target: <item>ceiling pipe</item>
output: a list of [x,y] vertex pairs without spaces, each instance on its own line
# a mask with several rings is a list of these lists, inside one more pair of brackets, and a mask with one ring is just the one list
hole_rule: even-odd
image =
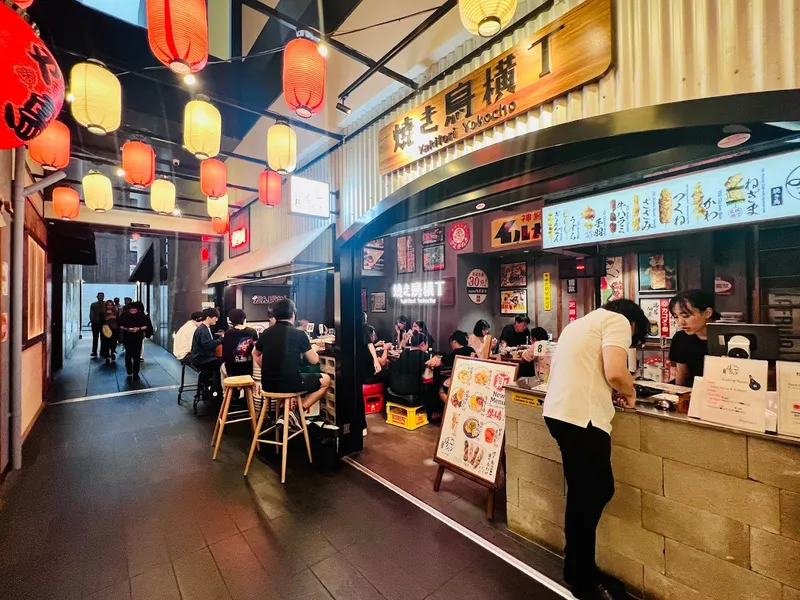
[[24,188],[23,193],[26,197],[41,191],[47,187],[56,183],[66,178],[66,173],[62,171],[58,171],[47,176],[41,179],[37,182]]
[[12,188],[13,214],[11,248],[11,315],[15,316],[10,321],[11,336],[10,345],[10,423],[11,469],[16,470],[22,469],[22,405],[23,375],[22,371],[23,315],[26,308],[23,304],[24,238],[24,229],[26,196],[24,194],[24,181],[26,170],[26,149],[24,145],[14,149],[14,176]]
[[[339,95],[339,99],[343,101],[347,99],[351,93],[378,72],[390,61],[413,42],[421,35],[453,9],[458,4],[458,0],[448,0],[427,17],[413,30],[399,42],[386,54],[377,61],[375,65],[362,74]],[[419,86],[414,86],[415,91]]]
[[263,3],[259,0],[237,0],[239,3],[276,20],[284,25],[296,30],[306,30],[311,31],[325,43],[344,55],[371,69],[377,67],[380,73],[412,89],[416,90],[418,86],[414,81],[382,65],[378,66],[378,62],[332,37],[326,35],[317,29],[304,24],[285,14]]

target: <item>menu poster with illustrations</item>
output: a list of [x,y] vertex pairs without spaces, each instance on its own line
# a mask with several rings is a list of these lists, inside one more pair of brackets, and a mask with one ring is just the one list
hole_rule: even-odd
[[703,377],[706,392],[700,407],[700,419],[742,429],[763,433],[766,427],[767,385],[768,361],[706,356]]
[[461,357],[456,357],[447,404],[446,404],[434,460],[445,467],[491,487],[495,486],[504,442],[506,409],[505,385],[516,380],[517,364]]
[[779,401],[778,434],[800,437],[800,363],[794,362],[778,361],[776,365],[777,377],[777,388]]

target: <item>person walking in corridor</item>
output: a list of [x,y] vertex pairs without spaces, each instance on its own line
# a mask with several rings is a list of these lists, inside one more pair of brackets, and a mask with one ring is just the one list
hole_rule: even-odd
[[105,310],[104,293],[100,291],[97,295],[97,301],[90,305],[89,318],[92,334],[92,342],[91,357],[97,357],[98,341],[101,334],[102,327],[105,322]]
[[113,301],[110,300],[105,302],[105,321],[102,330],[102,334],[100,344],[100,356],[105,359],[106,364],[116,360],[116,348],[118,340],[118,317],[117,310]]
[[125,349],[125,359],[127,376],[139,380],[140,360],[141,351],[144,338],[148,333],[148,326],[149,320],[144,313],[144,305],[137,301],[130,304],[127,311],[118,318],[119,330],[124,333],[123,342]]

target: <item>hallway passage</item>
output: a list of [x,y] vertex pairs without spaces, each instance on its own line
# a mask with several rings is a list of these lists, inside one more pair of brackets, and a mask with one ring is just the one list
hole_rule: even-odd
[[[126,377],[124,348],[119,344],[116,362],[107,365],[101,357],[91,357],[91,332],[83,331],[83,339],[78,341],[70,358],[55,376],[48,400],[54,402],[97,395],[175,385],[179,385],[181,376],[181,366],[171,353],[149,340],[145,340],[144,353],[144,361],[141,365],[140,380],[133,380]],[[186,372],[187,381],[196,382],[196,375],[188,368]]]
[[0,584],[2,600],[160,600],[272,600],[383,600],[553,599],[560,597],[347,464],[334,474],[311,470],[300,450],[291,454],[286,486],[281,486],[274,466],[256,459],[248,483],[242,476],[249,430],[245,424],[230,426],[217,461],[211,461],[211,419],[192,416],[190,408],[176,404],[176,389],[47,406],[25,446],[24,469],[7,476],[0,499]]

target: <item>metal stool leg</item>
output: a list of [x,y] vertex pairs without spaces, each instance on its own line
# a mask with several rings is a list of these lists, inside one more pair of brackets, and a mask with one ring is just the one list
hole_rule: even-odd
[[177,401],[179,405],[181,404],[182,396],[183,391],[185,383],[185,375],[186,365],[184,362],[182,365],[181,379],[179,388]]

